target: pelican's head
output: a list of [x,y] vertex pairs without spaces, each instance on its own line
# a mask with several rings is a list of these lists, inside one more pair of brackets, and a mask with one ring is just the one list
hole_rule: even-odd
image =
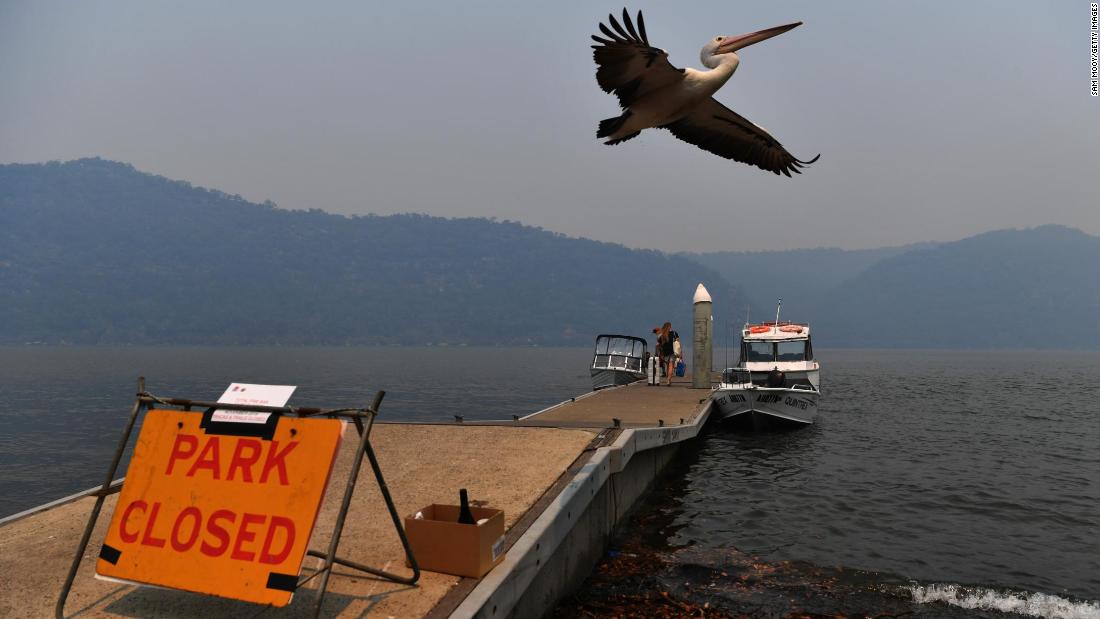
[[721,62],[723,56],[731,56],[736,59],[735,51],[788,31],[802,24],[801,21],[792,23],[746,34],[735,36],[717,36],[707,43],[701,50],[701,61],[705,66],[713,68]]

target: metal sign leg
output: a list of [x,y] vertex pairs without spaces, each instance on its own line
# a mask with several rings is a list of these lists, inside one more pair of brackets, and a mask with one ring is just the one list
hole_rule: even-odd
[[[110,487],[116,473],[136,421],[140,413],[145,407],[140,395],[135,401],[130,414],[128,422],[123,432],[102,486],[96,494],[97,498],[77,549],[69,572],[55,608],[55,616],[59,619],[64,618],[64,607],[88,544],[106,497],[113,493]],[[144,377],[139,377],[138,382],[138,394],[144,393]]]
[[[318,585],[318,594],[315,609],[314,617],[320,616],[333,564],[339,564],[401,584],[414,584],[419,580],[420,571],[408,541],[402,524],[383,476],[373,449],[369,441],[373,424],[385,392],[379,390],[369,410],[370,414],[365,427],[360,416],[353,419],[360,439],[345,490],[327,553],[310,550],[307,554],[324,559],[319,571],[321,579]],[[413,574],[409,576],[403,576],[337,557],[336,554],[364,456],[367,457],[395,528],[400,539]]]

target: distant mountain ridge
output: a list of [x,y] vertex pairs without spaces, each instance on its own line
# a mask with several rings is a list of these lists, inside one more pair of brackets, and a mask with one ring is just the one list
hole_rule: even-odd
[[1065,226],[1048,225],[1026,230],[999,230],[886,258],[828,292],[821,303],[828,308],[820,327],[828,331],[830,340],[871,347],[882,346],[941,348],[1033,348],[1100,349],[1100,248],[1100,238]]
[[[678,254],[711,268],[731,281],[751,284],[745,291],[754,307],[773,312],[778,299],[783,299],[785,307],[807,320],[826,308],[819,307],[819,300],[830,290],[884,259],[916,249],[935,246],[935,243],[920,243],[903,246],[858,250],[845,250],[837,248],[821,248],[769,251],[728,251]],[[740,314],[734,318],[743,321],[745,309],[740,307]],[[767,316],[757,315],[751,319],[763,319]]]
[[344,217],[317,210],[290,211],[138,171],[126,164],[93,158],[61,163],[0,165],[0,343],[299,345],[588,345],[600,331],[648,336],[652,326],[669,319],[682,334],[691,331],[691,297],[697,283],[704,282],[714,298],[715,332],[720,338],[749,314],[754,321],[771,318],[776,298],[783,298],[783,318],[810,321],[819,347],[1032,348],[1100,349],[1100,238],[1061,226],[995,231],[954,242],[852,251],[833,249],[671,255],[561,235],[511,222],[412,215]]
[[696,285],[704,281],[719,304],[742,305],[742,294],[711,270],[684,258],[556,234],[516,223],[409,215],[346,217],[318,211],[290,211],[137,171],[130,165],[98,159],[82,159],[67,163],[0,165],[0,343],[301,345],[316,344],[589,345],[598,332],[622,332],[647,336],[652,326],[668,319],[685,332],[691,320],[690,300]]
[[[839,347],[1100,349],[1100,276],[1095,271],[1100,262],[1100,238],[1065,226],[1047,225],[1031,229],[994,231],[953,242],[919,244],[902,247],[852,251],[824,249],[766,252],[683,254],[738,282],[755,305],[774,308],[776,298],[783,298],[783,317],[812,322],[819,345]],[[732,322],[739,324],[744,315],[735,315]]]

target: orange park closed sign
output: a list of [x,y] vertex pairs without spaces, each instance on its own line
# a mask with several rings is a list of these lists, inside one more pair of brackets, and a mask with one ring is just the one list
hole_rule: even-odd
[[208,413],[153,409],[147,412],[96,568],[98,576],[280,606],[290,602],[345,425],[339,420],[272,416],[264,424],[212,422]]

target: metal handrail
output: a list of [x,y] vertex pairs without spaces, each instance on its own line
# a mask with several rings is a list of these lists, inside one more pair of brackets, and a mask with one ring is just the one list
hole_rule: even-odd
[[359,418],[376,415],[376,410],[371,408],[351,408],[324,409],[313,407],[272,406],[210,402],[171,397],[160,397],[145,391],[140,391],[137,395],[139,402],[146,404],[159,404],[167,406],[182,407],[186,412],[195,408],[206,409],[213,408],[221,410],[232,410],[250,412],[260,412],[277,413],[302,417],[326,416],[330,417]]

